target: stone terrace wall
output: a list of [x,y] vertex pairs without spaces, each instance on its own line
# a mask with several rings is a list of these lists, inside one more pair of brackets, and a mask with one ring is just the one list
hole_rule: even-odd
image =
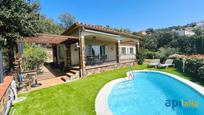
[[103,72],[115,69],[123,67],[127,67],[131,65],[132,66],[136,64],[136,62],[123,62],[125,63],[120,63],[109,65],[96,67],[94,68],[86,69],[86,76],[94,74]]

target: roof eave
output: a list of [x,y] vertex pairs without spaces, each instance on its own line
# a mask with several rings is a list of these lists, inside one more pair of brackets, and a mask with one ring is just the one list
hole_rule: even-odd
[[75,23],[69,28],[64,32],[60,35],[68,35],[76,29],[80,28],[81,27],[85,27],[83,28],[97,31],[109,33],[117,35],[124,36],[136,39],[140,39],[144,38],[138,35],[136,35],[125,33],[112,30],[108,30],[104,28],[105,29],[95,27],[90,25],[84,24],[82,24],[78,22],[76,23]]

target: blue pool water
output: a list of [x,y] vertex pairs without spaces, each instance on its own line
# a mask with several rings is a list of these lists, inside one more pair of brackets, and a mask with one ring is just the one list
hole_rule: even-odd
[[[133,80],[121,82],[115,85],[112,90],[108,98],[108,104],[110,109],[114,115],[204,115],[204,96],[203,96],[189,86],[179,81],[164,74],[155,72],[136,72],[135,71],[134,76],[136,76]],[[172,105],[173,102],[175,106],[170,105],[170,100]]]

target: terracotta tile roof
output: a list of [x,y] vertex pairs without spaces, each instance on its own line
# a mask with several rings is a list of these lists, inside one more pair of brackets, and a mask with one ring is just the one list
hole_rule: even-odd
[[69,36],[58,35],[48,34],[37,34],[37,35],[33,37],[27,38],[24,40],[30,43],[35,43],[48,44],[46,43],[51,44],[60,44],[66,41],[75,39],[76,41],[78,38],[79,37]]
[[143,38],[141,36],[137,35],[133,35],[132,33],[122,32],[117,31],[113,29],[102,26],[92,25],[87,24],[78,22],[74,24],[64,32],[63,31],[62,35],[70,34],[68,33],[74,29],[78,28],[79,27],[85,27],[83,28],[93,30],[109,33],[119,35],[130,37],[135,38]]
[[0,101],[4,95],[5,94],[7,90],[10,85],[11,81],[13,80],[13,76],[6,76],[4,79],[3,83],[0,83]]

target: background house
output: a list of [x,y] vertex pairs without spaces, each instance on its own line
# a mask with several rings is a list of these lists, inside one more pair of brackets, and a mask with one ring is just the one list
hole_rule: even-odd
[[191,36],[195,35],[195,32],[194,32],[190,30],[177,30],[175,31],[178,35],[183,36]]

